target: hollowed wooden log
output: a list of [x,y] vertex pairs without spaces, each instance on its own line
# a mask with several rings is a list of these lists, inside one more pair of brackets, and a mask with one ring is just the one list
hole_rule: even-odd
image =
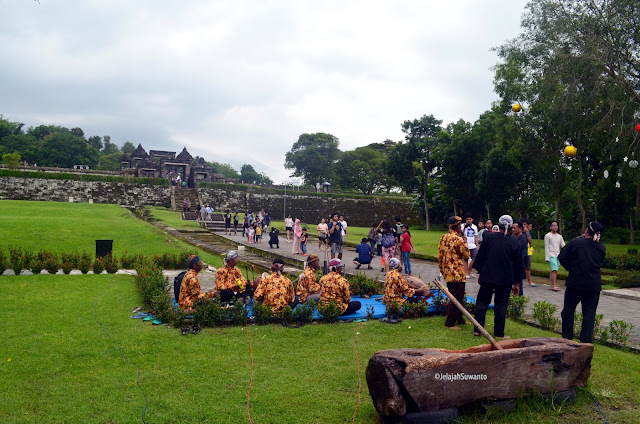
[[408,412],[424,412],[457,407],[479,400],[495,400],[521,397],[534,393],[548,393],[567,390],[574,386],[585,386],[589,377],[593,348],[593,344],[583,344],[560,338],[526,338],[498,342],[504,350],[494,350],[490,344],[482,345],[463,350],[430,349],[397,349],[377,352],[370,360],[366,372],[367,383],[376,411],[385,416],[402,416]]

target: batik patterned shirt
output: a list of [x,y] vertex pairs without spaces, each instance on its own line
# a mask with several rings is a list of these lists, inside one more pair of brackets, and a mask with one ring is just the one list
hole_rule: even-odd
[[322,277],[320,281],[321,290],[320,292],[321,296],[320,303],[327,304],[333,300],[340,307],[343,313],[347,309],[351,296],[349,284],[346,279],[336,272],[330,272],[330,273]]
[[225,265],[216,271],[215,282],[215,289],[219,291],[228,289],[232,289],[237,283],[238,278],[246,288],[247,281],[242,275],[240,270],[236,267],[230,267],[227,265]]
[[394,302],[400,304],[404,303],[406,299],[402,296],[412,297],[415,293],[414,289],[410,288],[406,280],[402,277],[397,269],[391,269],[386,275],[384,285],[384,290],[383,303],[388,305]]
[[315,294],[320,292],[320,286],[317,281],[316,274],[315,270],[310,267],[306,267],[304,271],[302,276],[299,280],[296,289],[296,294],[298,297],[299,302],[305,302],[307,297],[310,295]]
[[285,306],[294,301],[295,297],[293,285],[291,281],[284,276],[277,273],[274,273],[263,279],[256,291],[254,297],[258,300],[262,301],[264,305],[270,306],[275,314],[280,312]]
[[450,229],[447,233],[443,235],[439,243],[438,256],[439,267],[445,281],[448,282],[465,282],[466,278],[464,265],[464,261],[469,259],[470,253],[465,241],[458,232]]
[[212,298],[213,292],[203,293],[199,281],[196,270],[190,269],[184,276],[181,285],[178,305],[182,308],[187,309],[191,308],[196,301],[208,298]]

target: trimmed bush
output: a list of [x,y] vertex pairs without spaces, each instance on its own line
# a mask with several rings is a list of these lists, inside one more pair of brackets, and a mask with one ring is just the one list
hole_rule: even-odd
[[92,266],[94,274],[100,274],[104,271],[105,267],[105,263],[103,257],[96,257],[94,261]]
[[366,277],[366,274],[358,272],[355,276],[347,278],[352,294],[357,295],[373,295],[382,294],[384,289],[383,285],[377,281],[377,278]]
[[545,301],[542,301],[534,303],[533,318],[540,323],[541,327],[551,330],[555,330],[559,326],[561,321],[556,317],[554,315],[557,310],[557,306],[554,305],[549,302]]
[[324,321],[329,323],[336,322],[342,313],[342,311],[335,301],[333,300],[326,304],[318,304],[317,308],[319,313]]
[[507,310],[507,317],[513,319],[517,320],[521,320],[524,314],[526,305],[530,299],[524,296],[514,296],[510,294]]

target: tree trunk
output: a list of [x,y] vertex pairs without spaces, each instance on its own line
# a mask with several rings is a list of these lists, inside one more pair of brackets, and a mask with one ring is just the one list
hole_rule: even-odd
[[457,216],[458,215],[457,210],[457,206],[455,198],[453,198],[453,202],[454,216]]
[[629,240],[631,245],[633,245],[635,244],[634,235],[634,218],[631,210],[629,211],[629,215],[630,223],[629,221],[630,227],[630,235]]
[[594,199],[594,220],[597,221],[598,221],[598,209],[597,200]]
[[[485,204],[487,215],[487,219],[491,219],[490,208],[490,204],[487,202],[485,202]],[[489,231],[492,229],[488,229]]]
[[427,197],[428,187],[428,175],[426,171],[424,171],[424,178],[423,195],[423,199],[425,211],[426,230],[429,231],[430,229],[430,225],[429,210]]
[[585,233],[584,232],[587,226],[586,217],[586,212],[583,204],[582,197],[583,172],[582,164],[580,155],[577,156],[578,166],[578,172],[579,172],[578,176],[577,197],[577,203],[581,214],[582,222],[581,233]]
[[560,210],[560,200],[558,195],[556,195],[554,209],[555,207],[554,214],[554,219],[558,224],[558,232],[561,232],[560,227],[561,229],[560,222],[560,215],[561,217]]

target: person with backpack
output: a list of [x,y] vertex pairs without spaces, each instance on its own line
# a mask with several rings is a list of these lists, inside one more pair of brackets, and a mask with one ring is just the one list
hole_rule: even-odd
[[382,258],[384,261],[384,271],[385,273],[389,271],[389,260],[394,257],[396,248],[396,241],[394,233],[388,220],[382,220],[375,230],[382,229]]
[[[198,277],[198,273],[202,270],[203,266],[199,256],[195,255],[190,255],[187,261],[188,270],[184,275],[179,288],[178,305],[181,308],[185,310],[185,313],[189,314],[194,311],[192,308],[194,303],[200,300],[207,299],[211,299],[219,293],[215,290],[204,293],[201,288]],[[174,292],[175,290],[175,280],[174,282]]]
[[376,252],[377,230],[376,232],[377,224],[373,223],[368,233],[367,239],[370,245],[371,245],[371,249],[373,254],[374,257]]

